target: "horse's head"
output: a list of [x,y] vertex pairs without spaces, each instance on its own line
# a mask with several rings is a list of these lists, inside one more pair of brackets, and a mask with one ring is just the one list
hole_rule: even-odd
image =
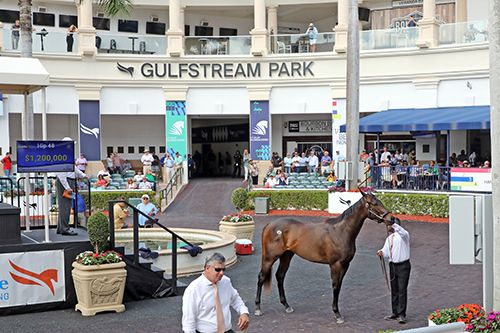
[[379,199],[373,194],[369,192],[366,193],[359,189],[363,197],[364,204],[368,211],[368,218],[376,221],[379,223],[384,223],[389,226],[395,223],[400,223],[399,219],[393,215],[390,211],[388,211]]

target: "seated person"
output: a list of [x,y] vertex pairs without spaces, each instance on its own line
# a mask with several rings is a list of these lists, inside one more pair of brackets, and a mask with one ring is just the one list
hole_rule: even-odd
[[[141,203],[137,205],[137,209],[139,210],[148,216],[154,219],[156,218],[158,211],[158,210],[155,205],[150,202],[149,199],[149,195],[145,194],[141,197],[142,201]],[[139,214],[139,226],[145,228],[146,224],[150,224],[147,218],[141,214]]]
[[70,216],[74,216],[74,212],[76,208],[77,213],[78,225],[86,228],[86,225],[88,213],[86,205],[84,198],[79,194],[81,193],[76,193],[76,195],[74,196],[72,208]]
[[142,181],[144,177],[145,176],[143,176],[141,171],[138,171],[136,175],[133,178],[134,182],[138,183],[141,182],[142,182]]
[[267,173],[266,171],[266,176],[268,179],[271,175],[274,176],[274,166],[273,168],[272,163],[268,168]]
[[100,170],[97,174],[98,178],[99,176],[103,176],[105,180],[106,179],[109,182],[111,178],[109,172],[105,169]]
[[129,170],[132,170],[132,166],[129,160],[124,160],[123,164],[122,165],[122,173],[124,173]]
[[127,181],[127,189],[137,189],[137,184],[132,180],[134,179],[130,178]]
[[156,179],[154,178],[156,178],[154,174],[153,174],[151,170],[147,170],[146,173],[146,175],[144,176],[147,180],[149,182],[154,183]]
[[271,174],[267,179],[265,183],[265,187],[267,188],[271,188],[275,186],[277,183],[275,179],[274,175]]
[[139,183],[138,188],[141,189],[151,189],[152,187],[151,183],[145,178],[142,178],[144,179],[140,182]]
[[286,186],[288,185],[288,179],[284,173],[280,173],[280,176],[279,174],[277,185]]
[[97,182],[94,183],[94,187],[99,188],[105,189],[108,185],[108,181],[105,179],[103,175],[99,175],[98,178]]
[[[113,207],[114,215],[114,229],[116,230],[124,228],[127,228],[128,226],[125,222],[125,218],[129,216],[127,207],[126,209],[126,204],[122,202],[118,202],[120,203],[116,203]],[[121,196],[118,200],[124,200]]]
[[329,182],[334,182],[338,179],[334,176],[333,171],[330,171],[330,172],[326,180]]

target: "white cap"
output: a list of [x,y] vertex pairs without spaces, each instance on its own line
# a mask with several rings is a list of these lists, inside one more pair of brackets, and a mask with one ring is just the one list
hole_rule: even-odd
[[148,194],[143,194],[145,195],[142,195],[141,199],[142,197],[142,199],[146,198],[149,199],[149,198]]

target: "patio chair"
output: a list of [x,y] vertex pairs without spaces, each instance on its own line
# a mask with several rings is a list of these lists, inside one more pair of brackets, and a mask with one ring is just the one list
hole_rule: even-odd
[[281,41],[277,41],[277,53],[291,53],[291,45],[287,45],[283,42]]

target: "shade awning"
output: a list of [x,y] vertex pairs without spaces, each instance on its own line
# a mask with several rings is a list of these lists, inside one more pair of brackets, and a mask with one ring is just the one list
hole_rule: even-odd
[[47,71],[38,59],[28,58],[0,57],[0,93],[18,94],[31,93],[49,85],[50,79]]
[[[490,106],[469,106],[467,107],[449,107],[418,109],[398,109],[382,111],[359,119],[359,132],[366,133],[399,132],[416,131],[462,130],[490,129]],[[346,132],[346,125],[342,125],[339,131]]]

